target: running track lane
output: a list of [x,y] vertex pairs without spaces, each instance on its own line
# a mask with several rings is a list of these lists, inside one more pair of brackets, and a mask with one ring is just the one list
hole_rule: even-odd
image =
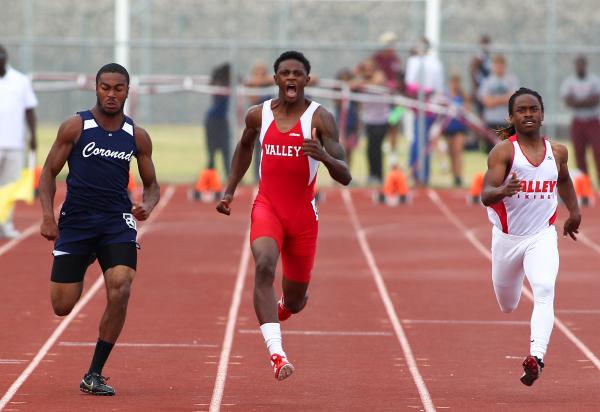
[[[598,305],[597,292],[600,287],[597,271],[600,254],[599,236],[597,229],[600,222],[597,212],[593,209],[582,208],[583,217],[580,242],[576,242],[562,236],[562,226],[569,212],[562,206],[559,210],[556,226],[559,237],[560,266],[556,289],[555,310],[560,328],[555,325],[545,362],[547,366],[539,383],[548,392],[539,394],[545,396],[544,405],[549,410],[597,410],[600,366],[598,359],[600,348],[598,332]],[[484,208],[468,208],[450,192],[437,192],[441,200],[438,204],[446,207],[458,223],[469,228],[467,234],[471,239],[471,244],[484,244],[488,249],[491,239],[490,228]],[[520,302],[528,307],[526,313],[529,317],[532,305],[524,296]],[[491,289],[491,281],[488,268],[488,279]],[[478,219],[477,215],[482,216],[482,220]]]
[[[390,208],[383,206],[374,207],[369,196],[357,194],[354,198],[358,214],[397,311],[402,317],[406,332],[425,382],[437,409],[472,410],[591,410],[597,403],[597,392],[590,397],[589,392],[597,387],[597,371],[590,370],[579,350],[559,332],[554,333],[548,360],[551,366],[533,388],[527,388],[519,382],[521,360],[528,350],[530,302],[523,300],[519,309],[508,317],[499,311],[491,286],[489,262],[447,219],[423,192],[416,192],[413,205]],[[483,210],[478,208],[466,210],[464,195],[455,199],[453,205],[466,215],[475,214],[470,219],[490,231]],[[575,367],[575,372],[563,377],[560,372]]]
[[[358,191],[353,196],[362,224],[395,306],[400,308],[399,313],[427,385],[439,410],[451,405],[452,409],[469,410],[503,410],[517,408],[521,410],[566,410],[570,409],[591,410],[589,395],[595,392],[597,377],[595,373],[587,374],[591,365],[581,362],[581,354],[555,330],[549,354],[553,358],[551,367],[533,388],[524,388],[518,381],[518,364],[527,345],[522,342],[528,335],[527,319],[531,309],[525,299],[517,313],[507,316],[500,313],[495,302],[489,276],[489,262],[459,233],[426,201],[426,194],[417,195],[414,205],[404,208],[372,207],[368,193]],[[290,390],[290,401],[298,408],[304,404],[322,406],[324,410],[334,404],[342,409],[398,410],[406,407],[419,408],[418,394],[401,356],[392,367],[388,360],[377,351],[379,339],[388,339],[387,344],[398,345],[381,306],[381,300],[372,284],[372,279],[354,239],[354,248],[347,245],[348,230],[350,223],[339,200],[335,203],[334,195],[330,195],[326,203],[320,205],[322,223],[317,272],[330,274],[316,276],[311,289],[311,301],[306,311],[284,324],[284,341],[290,355],[306,353],[312,361],[313,352],[325,354],[313,363],[317,376],[314,382],[304,382]],[[201,365],[198,373],[207,372],[206,380],[210,382],[195,385],[197,397],[193,406],[179,408],[178,400],[189,394],[189,382],[172,355],[186,360],[185,371],[198,365],[190,360],[189,350],[147,352],[139,347],[117,348],[107,366],[107,373],[113,374],[119,395],[113,399],[99,399],[76,394],[76,385],[81,375],[81,367],[87,367],[92,348],[68,347],[69,360],[64,359],[66,347],[61,347],[61,368],[73,367],[71,372],[58,369],[55,361],[42,364],[21,391],[29,406],[22,404],[12,406],[21,410],[35,409],[32,403],[40,394],[26,395],[50,384],[57,385],[52,393],[44,395],[43,404],[46,410],[65,410],[65,405],[73,405],[74,410],[90,409],[99,402],[109,402],[113,405],[148,405],[147,397],[134,382],[146,370],[144,382],[153,391],[157,391],[152,407],[156,408],[164,405],[164,409],[203,410],[207,404],[215,373],[209,374],[210,364]],[[286,394],[281,392],[281,387],[298,381],[299,372],[306,369],[306,361],[297,362],[298,372],[287,382],[277,383],[270,375],[266,362],[266,352],[260,336],[246,331],[256,330],[254,314],[250,315],[251,328],[239,329],[235,339],[250,337],[249,344],[255,348],[250,355],[257,363],[251,368],[234,353],[231,360],[231,370],[258,371],[253,381],[230,375],[221,410],[251,410],[273,405],[289,403]],[[231,257],[230,273],[219,276],[223,292],[219,311],[226,315],[230,302],[234,276],[240,260],[240,239],[230,239],[230,231],[226,230],[218,239],[235,250]],[[449,195],[447,202],[466,222],[473,221],[472,230],[489,243],[489,227],[482,209],[465,208],[463,196]],[[336,335],[332,333],[317,336],[285,335],[285,331],[303,333],[311,330],[287,327],[304,323],[312,318],[315,324],[326,323],[321,332],[335,332],[330,326],[347,323],[353,330],[338,331],[342,333],[357,332],[357,335]],[[143,294],[142,277],[154,278],[159,277],[160,297],[172,286],[163,283],[164,276],[140,268],[140,274],[136,280],[128,319],[123,336],[130,330],[134,308],[142,309],[133,303],[133,299]],[[576,282],[588,278],[589,270],[572,274],[579,289],[569,302],[579,302],[578,296],[585,297],[574,310],[589,311],[597,307],[592,303],[589,310],[585,302],[590,293],[590,285]],[[578,253],[576,262],[599,258],[588,249],[564,247],[561,243],[561,272],[559,284],[564,277],[567,256],[573,252]],[[385,381],[397,378],[399,368],[404,379],[391,391],[408,391],[407,395],[396,397],[386,391]],[[575,313],[563,315],[559,314],[562,318],[571,317],[593,335],[593,322],[583,322],[592,314]],[[153,330],[144,306],[141,317],[135,324],[148,333]],[[345,229],[326,235],[324,219],[331,220]],[[360,361],[355,358],[371,351],[370,363],[364,368],[351,368]],[[249,215],[236,215],[229,217],[238,219],[234,232],[241,233]],[[360,318],[369,319],[370,331],[359,331],[354,327]],[[553,382],[557,372],[568,371],[575,368],[577,373],[576,378],[560,376],[561,380]],[[435,256],[424,254],[417,244],[423,240],[427,247],[436,246]],[[93,336],[97,320],[85,323],[86,336]],[[130,368],[141,362],[141,355],[151,365],[132,372]],[[383,390],[371,391],[367,380],[385,384]],[[373,370],[373,365],[379,368],[376,374],[366,374],[364,380],[354,371]],[[323,370],[322,359],[327,360],[326,364],[343,365],[333,371]],[[104,297],[98,299],[95,318],[99,317],[104,304]],[[165,313],[181,315],[180,311],[159,311],[154,308],[150,313],[161,316]],[[44,286],[43,297],[47,313],[51,311],[48,304],[47,290]],[[505,348],[511,350],[518,359],[504,358]],[[323,388],[327,388],[331,395],[319,403]],[[155,238],[151,233],[143,243],[146,250],[150,249],[149,242]],[[171,257],[191,261],[189,253],[181,256],[171,253]],[[290,345],[294,342],[307,344],[292,352]],[[222,342],[223,329],[213,337],[218,344]],[[236,213],[241,213],[243,202],[236,199]],[[43,271],[42,284],[47,284],[47,262]],[[251,304],[251,295],[242,299],[242,307]],[[564,293],[559,285],[556,312],[560,311],[558,301]],[[173,381],[169,378],[171,369],[177,369],[178,375]],[[171,332],[170,323],[158,322],[167,332]],[[592,240],[598,240],[598,233],[585,231]],[[559,363],[560,358],[572,356],[575,361]],[[215,365],[221,349],[214,349],[213,361]],[[232,384],[245,387],[241,392],[230,389]],[[173,389],[164,390],[169,381],[177,383]],[[201,302],[197,306],[206,312],[208,302]],[[224,327],[225,317],[221,317],[216,328]],[[209,294],[208,301],[215,302],[214,289]],[[207,330],[206,325],[198,325],[202,336]],[[327,355],[331,346],[335,349],[332,360]],[[495,321],[504,322],[508,319],[516,324],[491,323]],[[241,396],[247,407],[235,402]],[[177,213],[187,213],[189,208],[184,206]],[[177,221],[189,223],[188,215]],[[352,385],[344,387],[338,384],[338,380]],[[114,361],[120,350],[121,362]],[[167,395],[172,392],[176,394],[174,401]],[[328,373],[327,379],[321,380],[323,373]],[[369,295],[366,300],[354,297]],[[168,297],[172,304],[178,298]],[[0,257],[3,268],[7,261]],[[223,286],[224,277],[230,288]],[[197,351],[206,350],[197,347],[190,349]],[[156,358],[161,366],[158,374]],[[212,215],[206,212],[209,223]],[[130,371],[132,379],[125,379]],[[161,247],[170,242],[159,242]],[[381,402],[382,408],[373,408]],[[356,341],[365,342],[357,347]],[[140,262],[148,258],[141,255]],[[38,378],[41,369],[46,371]],[[437,298],[443,288],[442,298]],[[171,270],[173,259],[167,269]],[[120,364],[127,361],[133,365]],[[589,218],[584,214],[584,223]],[[169,236],[168,241],[177,241]],[[345,286],[357,282],[356,286]],[[373,305],[379,309],[370,310]],[[340,396],[348,398],[339,401]],[[322,243],[327,239],[327,247]],[[419,319],[415,314],[423,314]],[[22,308],[30,305],[17,305]]]
[[[242,296],[221,411],[277,410],[300,411],[362,411],[366,410],[387,411],[423,409],[421,401],[369,268],[357,241],[355,232],[339,190],[327,190],[326,202],[319,204],[320,233],[316,264],[309,292],[310,298],[305,310],[282,324],[284,348],[297,370],[287,381],[277,382],[269,365],[268,354],[259,331],[252,304],[252,292],[254,276],[252,260]],[[276,278],[276,291],[280,294],[281,273]]]
[[[107,364],[104,373],[112,377],[110,383],[116,385],[117,397],[97,398],[81,394],[78,389],[79,380],[89,364],[97,331],[98,322],[105,305],[105,296],[100,292],[93,297],[53,347],[51,351],[14,397],[13,401],[26,403],[9,404],[11,409],[23,410],[53,410],[95,410],[100,402],[103,408],[122,408],[126,410],[194,410],[207,399],[214,379],[216,359],[219,351],[228,301],[233,283],[234,268],[238,262],[243,233],[239,234],[237,228],[241,221],[234,219],[218,220],[212,204],[188,203],[185,189],[181,188],[142,240],[142,249],[139,255],[138,274],[134,283],[127,321],[122,335]],[[236,206],[243,213],[247,211],[248,195],[242,189]],[[100,270],[88,270],[88,279],[95,276]],[[44,274],[44,290],[46,295],[47,274]]]

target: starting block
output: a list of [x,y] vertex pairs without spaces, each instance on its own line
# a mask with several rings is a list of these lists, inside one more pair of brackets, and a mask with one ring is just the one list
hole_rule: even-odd
[[481,205],[481,196],[483,188],[484,173],[480,172],[474,175],[471,185],[467,199],[467,203],[471,205]]
[[394,166],[386,178],[382,191],[373,193],[373,202],[379,204],[384,204],[388,206],[397,206],[401,204],[409,203],[411,199],[408,189],[407,179],[398,166]]
[[199,175],[193,190],[191,190],[189,196],[190,200],[206,202],[213,202],[221,199],[223,188],[219,176],[215,169],[204,169]]
[[591,180],[588,175],[578,170],[574,170],[571,175],[575,191],[578,201],[579,205],[583,207],[593,206],[595,203],[595,199],[592,185]]

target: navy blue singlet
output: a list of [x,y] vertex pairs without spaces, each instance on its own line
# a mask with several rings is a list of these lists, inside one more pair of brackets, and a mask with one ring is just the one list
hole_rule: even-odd
[[120,130],[110,132],[101,128],[94,118],[90,110],[78,113],[84,122],[80,138],[73,148],[68,159],[69,172],[67,178],[67,195],[64,207],[77,209],[81,208],[92,209],[102,212],[109,212],[130,213],[132,205],[127,190],[131,157],[137,155],[137,149],[134,136],[134,124],[131,118],[126,116]]

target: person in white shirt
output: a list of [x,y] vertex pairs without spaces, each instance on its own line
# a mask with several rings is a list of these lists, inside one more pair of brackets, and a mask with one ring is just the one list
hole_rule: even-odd
[[561,94],[567,106],[573,110],[573,116],[571,127],[571,139],[574,147],[577,169],[588,175],[588,167],[586,157],[586,148],[591,146],[595,160],[597,175],[600,179],[600,78],[587,72],[587,59],[583,56],[578,56],[575,61],[575,73],[567,78],[561,86]]
[[[441,62],[437,56],[429,51],[429,43],[427,39],[423,37],[418,45],[416,54],[411,56],[407,61],[405,78],[406,88],[406,94],[410,97],[415,98],[419,97],[421,91],[424,95],[427,102],[434,96],[444,94],[444,82],[443,67]],[[410,154],[410,165],[414,180],[417,185],[427,185],[429,178],[430,152],[429,148],[429,131],[435,120],[435,114],[430,112],[425,112],[424,141],[420,143],[419,134],[419,121],[418,112],[415,117],[414,132],[414,137]],[[419,164],[419,154],[424,151],[424,165]]]
[[[494,130],[501,129],[507,126],[506,117],[506,106],[513,92],[518,89],[519,85],[517,77],[511,73],[507,72],[506,65],[506,61],[503,55],[496,55],[493,59],[493,72],[483,80],[478,91],[478,97],[483,105],[483,118],[488,128]],[[483,142],[486,153],[490,152],[494,145],[488,140]]]
[[[34,110],[37,105],[37,101],[29,78],[8,65],[8,54],[5,48],[0,44],[0,187],[13,182],[19,179],[23,163],[25,143],[25,123],[27,124],[30,134],[29,146],[34,152],[36,148],[36,119]],[[20,233],[13,227],[12,212],[9,219],[0,225],[0,238],[16,238]]]

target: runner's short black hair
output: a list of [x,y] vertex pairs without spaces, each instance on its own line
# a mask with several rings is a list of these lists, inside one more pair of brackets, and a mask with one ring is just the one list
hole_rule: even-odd
[[109,63],[101,67],[96,76],[96,84],[98,84],[101,74],[106,73],[118,73],[124,75],[126,79],[128,86],[130,81],[130,77],[128,72],[125,67],[117,63]]
[[283,61],[292,59],[301,62],[304,66],[308,76],[310,73],[311,67],[310,63],[306,57],[300,52],[296,51],[286,51],[277,58],[274,63],[274,71],[276,74],[280,63]]
[[541,108],[542,112],[544,112],[544,106],[543,101],[541,96],[538,92],[528,88],[522,87],[510,96],[508,106],[508,110],[509,114],[513,115],[513,109],[516,98],[522,95],[531,95],[535,97],[539,101]]

